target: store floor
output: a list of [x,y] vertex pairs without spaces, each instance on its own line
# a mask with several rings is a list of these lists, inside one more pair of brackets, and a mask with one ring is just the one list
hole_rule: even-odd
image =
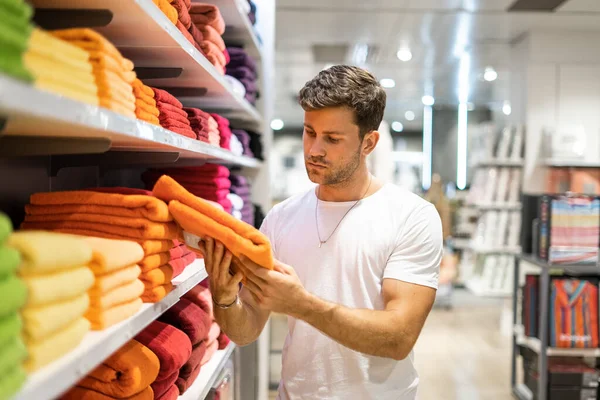
[[[507,302],[499,299],[485,299],[474,296],[463,290],[455,290],[452,299],[453,307],[450,311],[442,308],[434,308],[428,319],[415,348],[416,367],[420,375],[419,400],[508,400],[512,398],[510,392],[510,337],[501,334],[500,320]],[[275,348],[280,346],[286,333],[285,317],[278,316],[272,323],[272,342]],[[280,357],[274,356],[271,365],[271,377],[273,383],[279,377]],[[275,392],[271,392],[270,399],[275,399]]]

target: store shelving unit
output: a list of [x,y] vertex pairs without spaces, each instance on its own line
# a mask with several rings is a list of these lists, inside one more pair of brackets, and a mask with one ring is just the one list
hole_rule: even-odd
[[194,400],[205,399],[211,389],[219,377],[221,371],[226,363],[232,355],[236,347],[232,341],[224,350],[218,350],[208,363],[202,366],[200,375],[185,393],[178,398],[181,400]]

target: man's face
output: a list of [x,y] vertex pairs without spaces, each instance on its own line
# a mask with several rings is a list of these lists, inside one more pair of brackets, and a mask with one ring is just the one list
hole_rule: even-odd
[[306,111],[304,125],[303,140],[305,164],[309,178],[314,183],[326,185],[334,185],[342,183],[348,180],[360,166],[361,158],[361,142],[359,134],[359,128],[354,122],[354,112],[346,107],[336,107],[313,111]]

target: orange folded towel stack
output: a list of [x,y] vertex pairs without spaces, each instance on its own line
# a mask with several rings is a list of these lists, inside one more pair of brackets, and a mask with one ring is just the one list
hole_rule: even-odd
[[98,90],[99,104],[103,107],[132,118],[136,117],[135,111],[136,107],[132,85],[136,77],[133,62],[123,57],[116,47],[100,34],[89,28],[72,28],[74,29],[57,30],[51,32],[54,36],[67,41],[76,46],[88,52],[92,66]]
[[137,263],[144,259],[144,252],[140,245],[132,241],[117,240],[89,237],[85,241],[92,247],[93,256],[89,267],[95,275],[95,283],[88,292],[90,300],[90,306],[85,316],[90,322],[93,330],[103,330],[134,315],[142,307],[142,301],[140,297],[144,291],[144,285],[138,278],[141,271]]
[[137,118],[144,121],[157,125],[160,125],[159,117],[160,113],[157,107],[156,101],[154,97],[154,91],[150,87],[143,84],[140,80],[136,78],[133,83],[133,92],[136,99],[135,102],[135,113]]
[[[97,188],[93,190],[39,193],[33,194],[30,198],[30,204],[25,207],[26,215],[21,229],[42,229],[102,238],[128,240],[138,242],[144,251],[144,258],[137,263],[142,273],[138,271],[139,279],[144,281],[145,289],[141,297],[144,302],[157,302],[173,289],[170,281],[157,285],[146,285],[146,273],[163,266],[170,261],[169,251],[173,246],[173,240],[179,236],[179,229],[173,220],[166,203],[154,197],[148,191],[124,188]],[[160,281],[155,277],[149,280],[154,283]],[[136,274],[131,271],[129,277]]]
[[225,31],[225,22],[218,7],[211,4],[193,3],[189,9],[191,20],[190,32],[199,46],[200,50],[205,56],[217,69],[220,73],[225,74],[225,66],[229,63],[228,54],[222,36]]
[[173,24],[176,24],[178,20],[178,14],[176,9],[171,5],[169,0],[153,0],[153,2],[167,17]]

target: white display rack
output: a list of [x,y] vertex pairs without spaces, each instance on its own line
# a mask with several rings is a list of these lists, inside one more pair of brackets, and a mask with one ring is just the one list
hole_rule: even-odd
[[494,289],[487,287],[480,278],[473,278],[465,282],[465,287],[470,291],[477,296],[484,297],[508,297],[512,294],[510,289]]
[[189,265],[180,276],[173,279],[174,288],[161,302],[150,304],[144,304],[142,308],[137,314],[122,322],[103,331],[92,331],[88,333],[78,347],[54,362],[29,376],[27,382],[13,400],[51,399],[57,397],[74,385],[97,366],[141,331],[177,302],[182,296],[207,277],[203,260],[196,260],[193,264]]
[[2,134],[9,136],[22,136],[25,144],[28,137],[54,137],[84,139],[101,138],[110,140],[109,148],[115,150],[169,152],[179,153],[179,159],[202,160],[232,164],[252,168],[259,168],[262,164],[254,158],[238,156],[227,150],[196,140],[188,138],[152,124],[139,120],[126,117],[101,107],[89,105],[38,89],[30,85],[0,74],[0,115],[8,120]]
[[552,158],[543,160],[543,165],[550,167],[563,167],[584,168],[600,168],[600,160],[579,160],[557,159],[553,159]]
[[[186,105],[199,107],[206,111],[218,111],[225,117],[262,124],[262,115],[241,96],[235,93],[226,80],[206,58],[185,37],[151,0],[32,0],[34,7],[73,10],[109,10],[112,14],[112,19],[108,25],[94,28],[117,46],[124,56],[132,60],[136,68],[151,68],[156,71],[170,69],[171,73],[154,77],[150,79],[142,77],[145,84],[156,87],[167,88],[206,89],[206,93],[201,96],[176,96]],[[62,18],[69,19],[74,17],[64,13]],[[175,70],[179,70],[180,74],[170,74]],[[225,17],[226,24],[230,21]]]
[[474,167],[523,167],[524,163],[523,159],[489,159],[487,160],[483,160],[476,163]]
[[218,350],[208,362],[208,363],[202,366],[198,377],[183,395],[179,396],[179,400],[201,400],[205,399],[209,392],[216,382],[220,374],[236,347],[235,343],[231,342],[224,350]]
[[[600,348],[590,348],[586,349],[580,348],[552,348],[548,347],[546,352],[548,356],[578,357],[600,357]],[[537,338],[525,336],[524,332],[524,328],[521,324],[514,327],[514,332],[516,336],[516,340],[518,345],[526,347],[539,354],[541,350],[541,341]]]

